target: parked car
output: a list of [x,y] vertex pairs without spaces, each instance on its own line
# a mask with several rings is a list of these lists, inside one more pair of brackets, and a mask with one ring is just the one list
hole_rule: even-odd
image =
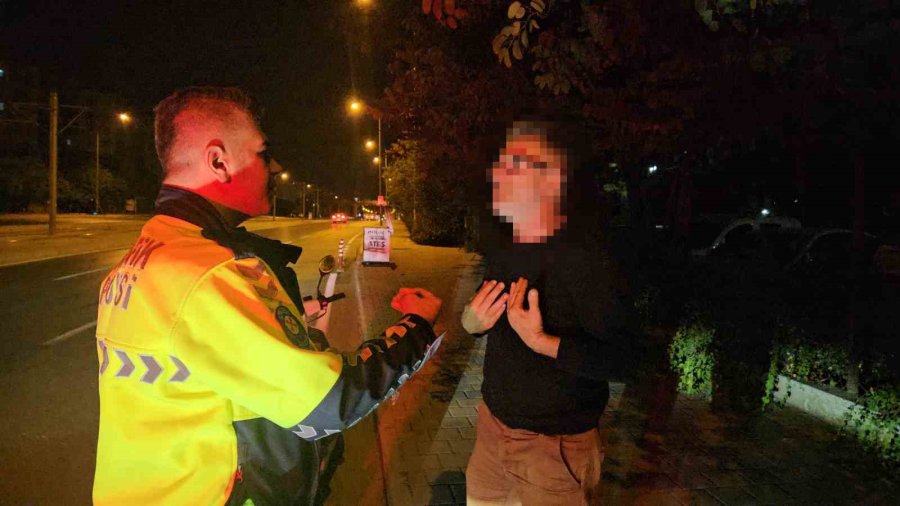
[[801,230],[801,224],[799,220],[790,217],[768,216],[760,216],[756,218],[745,218],[734,220],[724,227],[707,246],[692,249],[691,254],[696,257],[704,257],[714,253],[732,254],[752,249],[757,246],[761,236],[756,232],[765,232],[782,229]]
[[873,255],[873,267],[876,273],[887,282],[898,285],[900,285],[900,245],[888,244],[883,244],[878,247]]
[[[851,269],[854,259],[853,230],[843,229],[826,229],[808,233],[792,259],[788,263],[785,268],[789,270],[802,269],[814,270],[823,273],[835,273]],[[858,260],[861,264],[863,271],[868,271],[871,265],[876,251],[880,247],[880,242],[876,236],[865,233],[864,238],[864,248],[861,256]]]

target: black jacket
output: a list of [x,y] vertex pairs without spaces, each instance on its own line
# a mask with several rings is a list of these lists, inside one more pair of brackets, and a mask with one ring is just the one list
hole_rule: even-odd
[[508,286],[520,276],[529,280],[529,287],[538,289],[544,329],[547,333],[561,337],[557,359],[541,355],[528,348],[512,328],[504,313],[488,334],[482,390],[485,401],[495,416],[508,426],[550,435],[580,433],[596,427],[609,397],[608,379],[619,377],[632,367],[637,357],[633,335],[628,331],[624,283],[614,262],[598,245],[568,243],[562,238],[554,238],[547,244],[508,244],[489,253],[485,279],[502,281]]

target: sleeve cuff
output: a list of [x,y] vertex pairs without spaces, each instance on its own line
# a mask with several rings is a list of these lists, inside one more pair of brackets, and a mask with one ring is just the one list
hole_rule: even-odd
[[582,367],[585,357],[585,352],[576,340],[560,337],[560,341],[556,361],[557,367],[573,374],[577,374]]
[[398,322],[405,320],[409,321],[415,324],[416,328],[423,328],[429,344],[434,341],[437,337],[431,324],[424,318],[416,314],[408,313],[402,316]]

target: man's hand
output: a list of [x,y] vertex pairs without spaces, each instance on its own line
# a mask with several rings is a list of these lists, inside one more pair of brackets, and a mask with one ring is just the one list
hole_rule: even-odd
[[423,318],[433,325],[436,321],[442,305],[442,301],[430,292],[421,288],[401,288],[391,301],[391,307],[404,314],[415,314]]
[[485,281],[482,286],[465,307],[462,314],[461,321],[463,328],[471,334],[480,334],[492,328],[505,309],[508,294],[502,293],[505,286],[503,282],[493,281]]
[[[520,277],[517,282],[513,282],[510,289],[507,315],[510,325],[528,347],[538,353],[554,358],[556,358],[560,341],[558,337],[548,335],[544,333],[542,322],[542,316],[540,312],[538,291],[534,289],[528,290],[528,280]],[[524,309],[524,300],[527,292],[529,310]]]

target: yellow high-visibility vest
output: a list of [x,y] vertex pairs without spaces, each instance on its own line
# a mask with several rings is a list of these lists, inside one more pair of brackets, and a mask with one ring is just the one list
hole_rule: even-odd
[[257,257],[236,259],[230,250],[202,236],[199,227],[172,217],[154,216],[143,228],[138,242],[103,281],[100,294],[97,331],[99,370],[100,422],[93,496],[96,505],[224,505],[233,487],[238,466],[237,443],[233,422],[262,416],[287,429],[307,417],[333,387],[343,370],[342,355],[299,348],[290,342],[306,335],[302,314],[288,296],[269,266]]

